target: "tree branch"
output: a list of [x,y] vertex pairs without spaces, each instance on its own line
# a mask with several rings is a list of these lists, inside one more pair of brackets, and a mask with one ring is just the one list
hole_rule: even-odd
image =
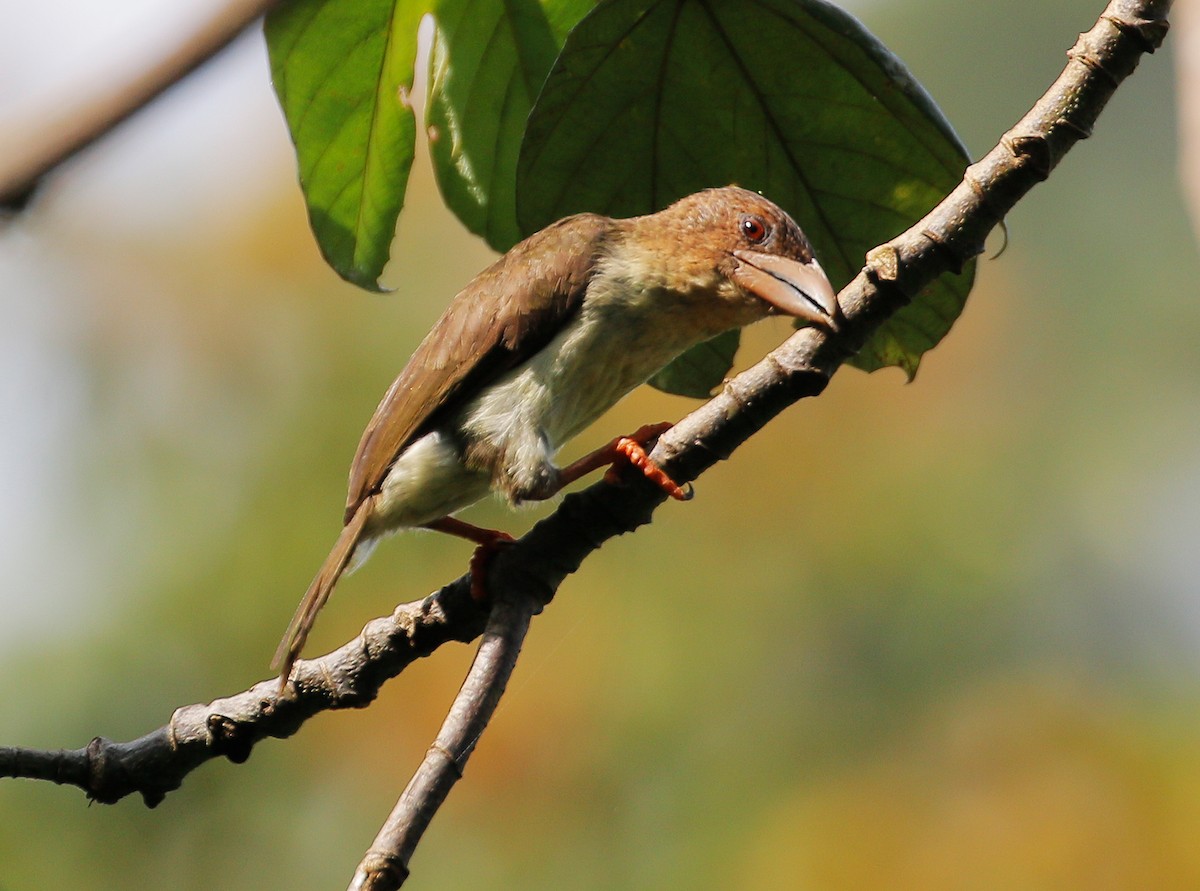
[[238,694],[208,703],[177,708],[167,725],[130,742],[116,743],[98,736],[82,749],[50,751],[0,747],[0,777],[39,779],[78,786],[94,801],[111,804],[130,794],[139,793],[150,808],[156,806],[169,792],[178,788],[189,772],[214,757],[227,757],[236,764],[247,760],[254,744],[267,737],[288,738],[311,716],[327,710],[365,707],[373,701],[382,683],[450,640],[471,641],[484,630],[487,613],[469,595],[469,581],[465,576],[423,600],[398,606],[392,615],[371,621],[356,638],[326,656],[298,663],[285,695],[278,696],[278,677],[265,680]]
[[[1075,142],[1086,137],[1117,85],[1165,38],[1170,0],[1112,0],[1092,30],[1080,36],[1061,75],[1034,107],[983,159],[968,168],[960,185],[928,215],[902,235],[868,254],[866,267],[839,295],[846,322],[836,337],[811,328],[800,331],[757,364],[728,383],[723,392],[679,422],[658,442],[651,457],[680,482],[693,480],[798,399],[819,394],[842,362],[886,319],[939,274],[956,269],[982,251],[986,236],[1033,186],[1045,179]],[[267,736],[288,737],[311,715],[327,709],[365,706],[382,682],[448,640],[472,640],[484,629],[484,611],[469,598],[465,577],[419,602],[399,606],[392,616],[370,622],[356,639],[320,659],[300,661],[284,695],[277,698],[274,678],[236,696],[178,710],[166,727],[125,745],[97,739],[85,749],[63,753],[0,748],[0,774],[79,784],[94,800],[109,802],[138,790],[152,807],[198,765],[217,755],[244,761],[254,743]],[[637,473],[620,486],[599,483],[565,498],[558,509],[494,558],[489,584],[494,600],[488,635],[440,736],[355,875],[360,888],[393,888],[403,881],[410,853],[488,720],[510,671],[530,616],[551,600],[562,580],[608,539],[646,524],[665,496]]]
[[395,891],[408,876],[408,863],[425,830],[453,786],[461,776],[470,755],[492,716],[514,668],[532,617],[542,607],[538,599],[518,589],[510,588],[499,594],[474,662],[437,737],[356,871],[349,891]]
[[24,151],[8,157],[0,167],[0,211],[20,211],[29,203],[45,176],[115,128],[220,52],[279,0],[231,0],[228,4],[203,23],[179,45],[128,82],[118,85],[83,108],[69,106],[58,120],[35,135]]

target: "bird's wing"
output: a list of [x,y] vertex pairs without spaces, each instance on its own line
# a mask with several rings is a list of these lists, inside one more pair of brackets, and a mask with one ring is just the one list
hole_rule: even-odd
[[446,413],[458,407],[464,398],[542,349],[580,305],[589,282],[596,254],[615,223],[607,218],[588,214],[561,220],[518,244],[459,293],[414,353],[377,408],[362,437],[351,468],[346,511],[347,523],[363,500],[378,489],[395,459],[414,439]]

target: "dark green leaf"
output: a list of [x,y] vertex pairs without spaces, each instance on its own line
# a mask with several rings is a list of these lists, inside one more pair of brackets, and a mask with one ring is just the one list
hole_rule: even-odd
[[[531,113],[518,167],[518,216],[524,231],[532,231],[563,215],[588,209],[620,216],[650,212],[700,188],[735,183],[760,191],[790,211],[808,233],[829,276],[840,289],[862,266],[866,251],[912,224],[958,182],[968,157],[946,120],[901,64],[850,15],[819,0],[605,0],[572,31]],[[866,370],[893,363],[914,374],[922,353],[940,340],[961,310],[973,278],[973,264],[962,275],[943,277],[882,328],[854,362]],[[675,390],[708,391],[721,380],[689,354],[686,367],[703,369],[711,376],[691,378],[683,367],[662,376]]]
[[701,399],[711,396],[714,388],[723,380],[733,363],[740,341],[739,330],[730,330],[687,351],[648,381],[653,386],[665,392]]
[[436,9],[436,28],[431,56],[427,112],[430,151],[441,192],[446,202],[465,225],[499,251],[505,251],[522,237],[517,225],[515,192],[517,159],[527,116],[568,30],[592,7],[594,0],[448,0],[441,0]]
[[387,261],[413,158],[416,125],[407,97],[412,84],[417,24],[428,8],[428,0],[294,0],[277,6],[266,18],[265,29],[273,81],[297,151],[299,171],[314,234],[327,261],[344,278],[367,289],[380,290],[379,278]]

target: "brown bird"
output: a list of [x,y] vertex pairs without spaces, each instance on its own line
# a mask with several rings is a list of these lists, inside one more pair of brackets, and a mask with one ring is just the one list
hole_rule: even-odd
[[480,545],[472,562],[472,594],[482,597],[487,554],[509,535],[456,520],[452,515],[494,491],[514,503],[546,499],[588,471],[629,460],[676,499],[689,496],[647,459],[644,447],[670,425],[651,425],[613,442],[563,469],[553,464],[557,449],[627,394],[689,348],[723,332],[780,312],[833,330],[841,316],[835,294],[799,226],[773,202],[745,189],[729,187],[696,192],[656,214],[620,220],[584,213],[558,221],[516,245],[456,296],[386,393],[365,431],[352,464],[343,530],[299,606],[275,657],[284,685],[318,613],[342,573],[365,558],[378,539],[402,528],[423,527],[461,536]]

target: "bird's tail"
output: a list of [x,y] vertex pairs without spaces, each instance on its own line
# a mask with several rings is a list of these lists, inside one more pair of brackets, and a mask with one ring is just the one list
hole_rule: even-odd
[[362,538],[366,521],[371,512],[371,500],[367,499],[361,504],[342,530],[329,554],[309,586],[292,619],[271,663],[271,668],[279,668],[281,689],[285,686],[290,676],[292,668],[302,649],[318,613],[327,601],[338,580],[345,570]]

